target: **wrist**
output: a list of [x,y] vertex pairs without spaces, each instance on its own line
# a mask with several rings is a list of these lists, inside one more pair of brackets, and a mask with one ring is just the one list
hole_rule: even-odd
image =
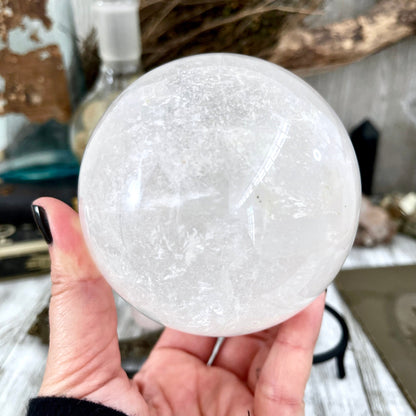
[[94,402],[72,398],[64,397],[49,396],[47,397],[38,397],[30,400],[29,402],[27,416],[76,416],[89,416],[93,414],[96,416],[126,416],[126,414],[118,410]]

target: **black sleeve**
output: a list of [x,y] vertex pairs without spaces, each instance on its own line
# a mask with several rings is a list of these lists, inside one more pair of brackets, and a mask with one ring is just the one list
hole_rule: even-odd
[[126,416],[125,414],[119,411],[93,402],[71,398],[59,397],[37,397],[29,401],[27,416]]

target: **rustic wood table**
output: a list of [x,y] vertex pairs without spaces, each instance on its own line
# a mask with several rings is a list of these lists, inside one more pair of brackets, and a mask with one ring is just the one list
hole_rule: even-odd
[[[310,378],[305,395],[306,415],[356,416],[367,415],[409,416],[414,414],[404,397],[367,338],[340,297],[335,287],[331,286],[328,291],[327,302],[345,317],[350,331],[351,339],[345,357],[346,378],[338,379],[334,359],[314,366]],[[42,379],[47,353],[47,347],[41,344],[40,339],[26,334],[36,316],[48,304],[50,284],[48,275],[17,280],[0,282],[0,412],[2,416],[24,416],[28,399],[36,395]],[[371,249],[354,247],[343,268],[372,267],[411,264],[416,264],[416,241],[404,236],[397,235],[392,244]],[[117,301],[119,312],[119,334],[121,338],[131,337],[139,334],[140,330],[131,313],[131,309],[119,297]],[[321,352],[336,343],[340,333],[339,327],[329,314],[325,314],[323,324],[316,351]]]

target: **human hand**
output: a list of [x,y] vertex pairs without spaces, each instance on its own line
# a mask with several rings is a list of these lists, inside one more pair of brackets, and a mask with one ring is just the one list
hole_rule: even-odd
[[319,332],[324,305],[324,295],[320,296],[307,308],[286,322],[264,331],[249,335],[226,338],[211,367],[206,365],[216,342],[215,338],[190,335],[169,329],[165,330],[141,370],[131,381],[122,368],[117,336],[117,316],[112,290],[100,274],[90,257],[81,232],[78,216],[73,210],[61,202],[51,198],[40,198],[33,203],[43,218],[45,232],[51,234],[50,253],[52,264],[52,295],[50,305],[50,348],[40,396],[64,396],[93,401],[121,411],[130,416],[248,416],[304,415],[303,395],[312,364],[313,351]]

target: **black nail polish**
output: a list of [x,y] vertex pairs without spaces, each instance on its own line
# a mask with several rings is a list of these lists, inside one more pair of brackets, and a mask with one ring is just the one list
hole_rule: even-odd
[[53,240],[46,212],[44,208],[40,206],[36,205],[32,205],[32,211],[35,222],[39,230],[42,234],[47,244],[49,245],[51,244]]

